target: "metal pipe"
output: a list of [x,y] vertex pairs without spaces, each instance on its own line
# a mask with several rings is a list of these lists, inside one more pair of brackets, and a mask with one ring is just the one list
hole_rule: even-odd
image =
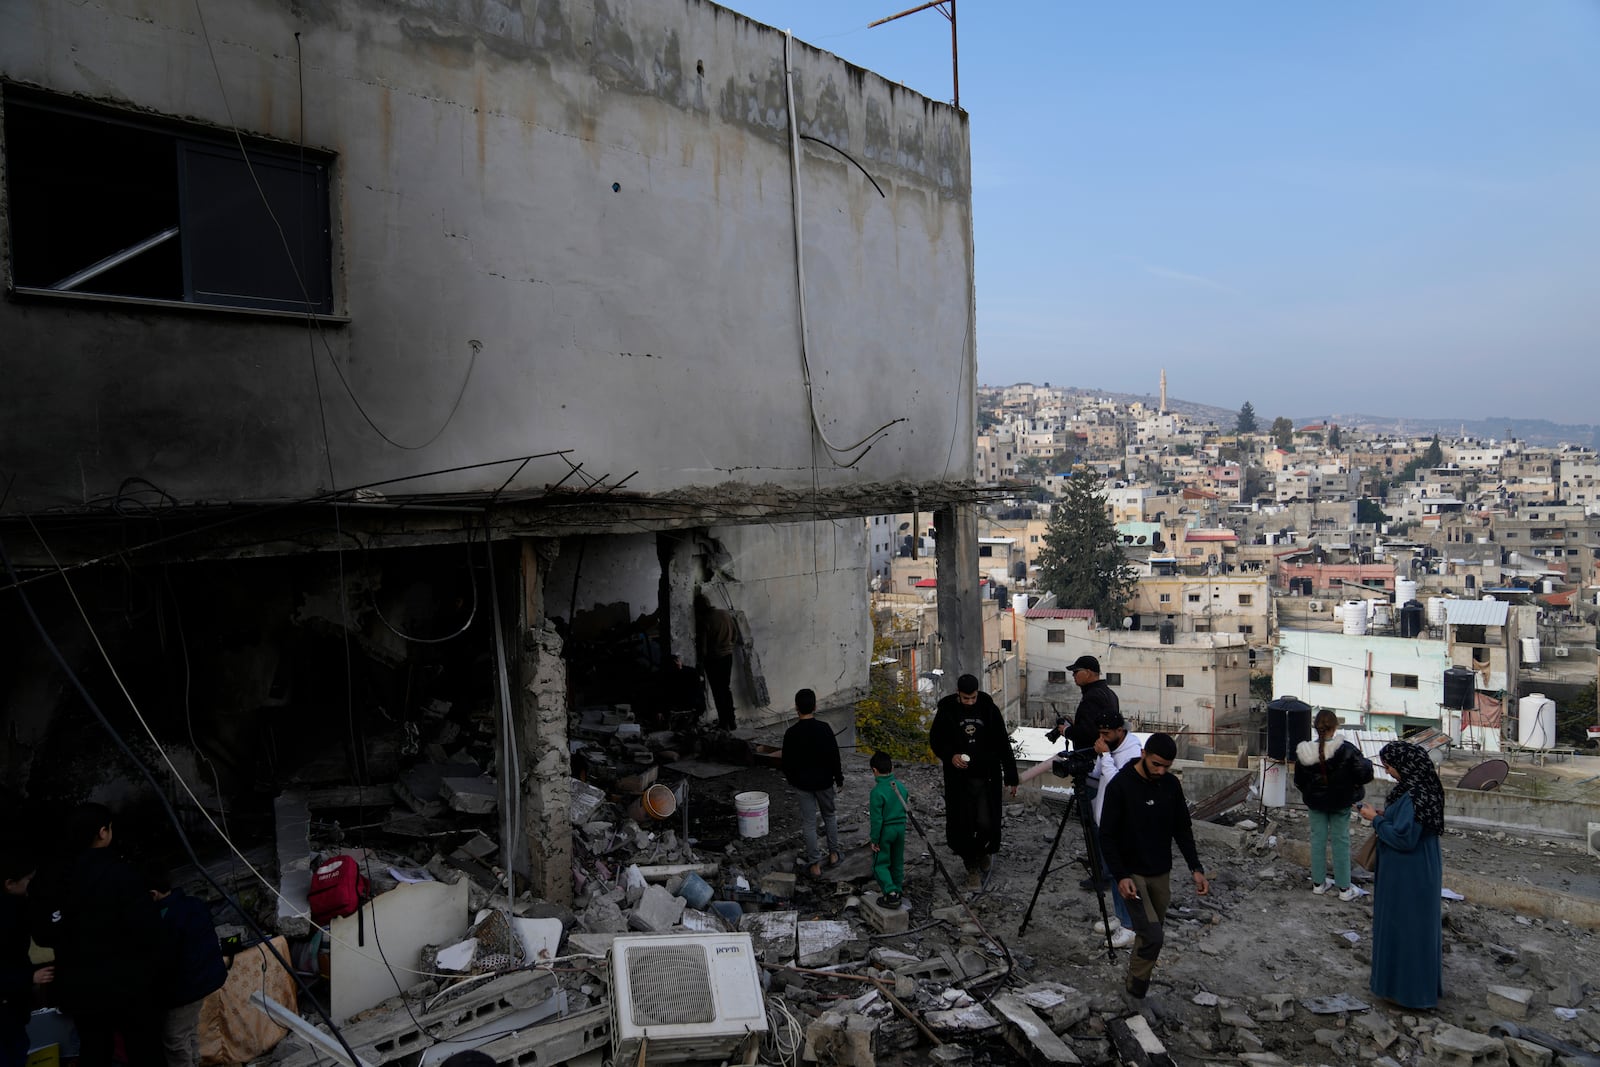
[[62,291],[71,291],[84,282],[88,281],[171,239],[179,234],[179,227],[174,226],[155,234],[121,251],[115,253],[57,282],[49,288]]

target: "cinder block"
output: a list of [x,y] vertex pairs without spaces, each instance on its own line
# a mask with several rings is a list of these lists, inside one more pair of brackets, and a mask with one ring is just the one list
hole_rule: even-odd
[[885,908],[879,903],[876,895],[868,894],[861,897],[861,914],[868,924],[878,933],[903,933],[909,929],[909,909],[905,907]]
[[1499,985],[1489,985],[1486,990],[1487,1005],[1491,1011],[1507,1019],[1518,1020],[1526,1018],[1533,998],[1533,991],[1529,989]]
[[1508,1059],[1504,1042],[1498,1039],[1442,1023],[1434,1031],[1424,1034],[1422,1039],[1425,1052],[1442,1067],[1508,1067]]

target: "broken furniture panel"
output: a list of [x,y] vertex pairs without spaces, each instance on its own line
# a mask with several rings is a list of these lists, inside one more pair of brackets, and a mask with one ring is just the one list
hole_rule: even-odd
[[337,1023],[421,982],[427,976],[418,973],[421,949],[426,945],[450,944],[463,938],[468,927],[468,884],[465,878],[453,885],[436,882],[407,883],[364,904],[358,914],[335,919],[330,925],[332,939],[330,972],[332,1016]]

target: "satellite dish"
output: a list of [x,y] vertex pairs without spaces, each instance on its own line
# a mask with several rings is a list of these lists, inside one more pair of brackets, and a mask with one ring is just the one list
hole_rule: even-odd
[[1490,759],[1469,770],[1459,781],[1458,788],[1482,791],[1490,791],[1496,789],[1503,783],[1509,772],[1509,767],[1506,761],[1501,759]]
[[1122,625],[1125,630],[1131,629],[1133,624],[1133,620],[1131,616],[1125,616],[1122,620]]

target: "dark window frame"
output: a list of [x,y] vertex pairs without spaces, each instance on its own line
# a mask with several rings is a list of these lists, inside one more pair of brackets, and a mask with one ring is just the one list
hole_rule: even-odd
[[[322,149],[283,143],[172,117],[134,112],[6,81],[0,87],[4,107],[9,247],[7,280],[14,296],[128,303],[150,306],[345,321],[335,313],[333,187],[335,155]],[[116,197],[129,189],[130,177],[114,165],[122,159],[140,184],[123,206]],[[293,265],[286,268],[285,241],[292,245]],[[67,188],[60,179],[65,175],[83,176]],[[104,152],[103,167],[85,166]],[[81,217],[75,202],[93,206]]]

